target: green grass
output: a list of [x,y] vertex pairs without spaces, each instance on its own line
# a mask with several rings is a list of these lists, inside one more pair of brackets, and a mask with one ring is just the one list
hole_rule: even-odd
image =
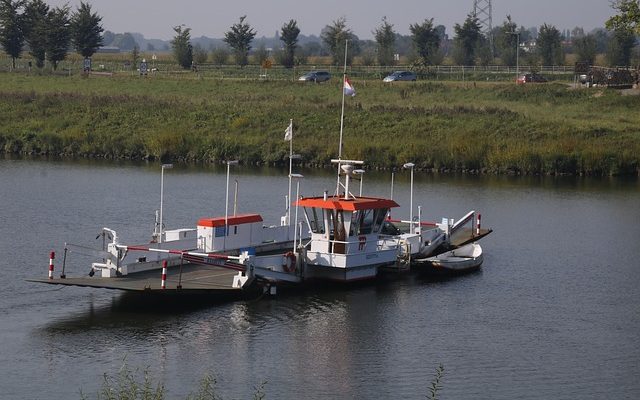
[[[301,84],[297,82],[199,78],[192,74],[177,77],[157,76],[142,78],[136,76],[90,77],[44,76],[4,73],[0,82],[0,150],[10,153],[195,161],[218,161],[237,157],[244,163],[282,164],[286,161],[289,146],[282,138],[290,118],[294,119],[294,151],[303,155],[305,162],[312,165],[325,165],[337,154],[340,119],[340,82],[335,78],[328,84]],[[640,153],[640,96],[622,96],[616,91],[592,89],[570,90],[566,85],[552,84],[519,86],[509,83],[461,82],[428,82],[383,84],[377,80],[354,79],[357,96],[346,101],[344,139],[345,157],[365,160],[369,168],[390,168],[412,160],[419,168],[443,171],[473,171],[532,174],[586,174],[603,175],[638,174]]]

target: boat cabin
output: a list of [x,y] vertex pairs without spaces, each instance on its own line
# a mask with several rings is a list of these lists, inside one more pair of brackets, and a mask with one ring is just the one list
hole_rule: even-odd
[[[390,209],[399,206],[394,200],[370,197],[322,197],[301,198],[295,205],[303,207],[306,218],[311,231],[311,241],[308,255],[316,264],[340,267],[350,267],[349,263],[363,264],[377,256],[371,256],[381,252],[380,232]],[[358,256],[349,261],[351,255]],[[336,261],[344,258],[344,263]],[[335,257],[342,254],[347,257]]]
[[255,246],[262,243],[263,239],[262,233],[263,229],[262,223],[264,219],[258,214],[243,214],[226,217],[206,218],[201,218],[198,222],[197,230],[198,242],[198,248],[208,252],[224,251],[228,249],[234,249]]

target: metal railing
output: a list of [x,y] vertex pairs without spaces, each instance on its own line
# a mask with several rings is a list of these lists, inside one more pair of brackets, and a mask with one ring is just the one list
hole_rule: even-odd
[[[242,68],[236,65],[220,65],[211,63],[197,64],[197,70],[186,70],[174,63],[159,62],[148,64],[147,76],[160,76],[180,78],[196,77],[201,78],[251,80],[284,80],[295,81],[303,74],[312,70],[325,70],[332,74],[334,78],[339,78],[342,74],[342,66],[314,64],[305,65],[288,68],[278,65],[265,69],[258,65],[247,65]],[[418,80],[458,80],[488,78],[503,79],[509,79],[512,74],[514,78],[517,72],[525,73],[530,71],[533,67],[527,65],[513,66],[492,65],[486,66],[473,66],[441,65],[416,68],[406,64],[393,66],[367,66],[357,65],[347,67],[347,74],[354,79],[381,79],[393,71],[398,70],[413,70],[418,73]],[[97,61],[93,63],[92,71],[135,76],[141,73],[123,60],[113,61]],[[83,73],[83,62],[76,60],[64,60],[59,63],[55,73],[59,75],[78,75]],[[574,73],[574,66],[538,66],[533,69],[547,75],[561,75]],[[38,69],[29,65],[29,61],[25,59],[19,59],[16,63],[16,71],[38,73]],[[0,58],[0,71],[8,72],[12,70],[10,57]],[[48,63],[42,70],[47,74],[52,71],[51,67]]]

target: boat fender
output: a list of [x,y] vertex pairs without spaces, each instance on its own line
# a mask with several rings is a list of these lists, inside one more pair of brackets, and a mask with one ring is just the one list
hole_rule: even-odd
[[284,255],[284,262],[283,267],[284,271],[288,273],[292,273],[296,271],[296,256],[291,250]]

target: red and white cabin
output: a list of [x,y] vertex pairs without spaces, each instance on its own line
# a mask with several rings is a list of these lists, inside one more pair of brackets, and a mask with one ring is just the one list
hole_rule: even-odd
[[379,267],[392,264],[397,261],[398,249],[397,241],[380,233],[390,208],[399,206],[396,202],[389,199],[369,197],[322,197],[301,198],[296,204],[303,207],[311,232],[310,246],[306,254],[306,278],[315,278],[348,281],[372,278],[376,276]]

